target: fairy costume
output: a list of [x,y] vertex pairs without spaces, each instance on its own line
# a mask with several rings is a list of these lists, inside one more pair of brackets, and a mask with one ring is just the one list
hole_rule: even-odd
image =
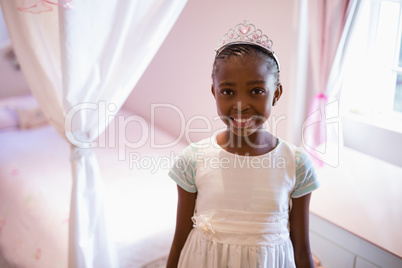
[[196,205],[193,218],[194,226],[188,237],[180,256],[179,267],[276,267],[295,267],[292,243],[289,236],[288,220],[291,207],[291,198],[297,198],[309,193],[318,187],[318,183],[311,160],[308,155],[300,149],[284,141],[278,139],[278,143],[274,149],[265,154],[257,156],[246,156],[234,154],[226,151],[217,144],[216,135],[188,146],[169,172],[169,176],[182,188],[189,192],[197,193]]

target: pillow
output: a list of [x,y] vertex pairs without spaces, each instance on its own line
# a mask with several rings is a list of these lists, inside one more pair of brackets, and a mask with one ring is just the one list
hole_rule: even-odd
[[38,104],[35,98],[32,94],[26,94],[28,95],[17,96],[2,98],[0,100],[0,109],[6,108],[15,109],[30,109],[36,107],[38,107]]
[[18,125],[18,119],[17,115],[15,111],[6,107],[2,108],[0,108],[0,129],[10,128],[17,127]]
[[37,102],[35,98],[32,94],[26,95],[9,97],[0,99],[0,129],[2,130],[6,128],[14,128],[18,126],[24,129],[30,128],[42,125],[47,122],[43,114],[40,110]]
[[42,125],[47,124],[47,120],[45,116],[38,106],[37,108],[29,109],[30,110],[22,109],[17,109],[18,120],[19,126],[22,129],[28,129],[41,126]]

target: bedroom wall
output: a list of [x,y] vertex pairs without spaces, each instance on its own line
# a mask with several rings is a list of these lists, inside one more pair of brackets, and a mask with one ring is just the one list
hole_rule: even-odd
[[[278,105],[274,107],[273,114],[270,126],[277,129],[277,134],[284,139],[291,140],[290,129],[293,120],[286,114],[291,114],[292,106],[292,95],[295,90],[292,81],[297,39],[297,21],[298,1],[290,0],[277,1],[273,0],[255,0],[251,1],[229,0],[207,0],[203,1],[189,0],[178,20],[125,104],[126,108],[130,109],[135,113],[149,120],[153,118],[156,125],[163,128],[178,138],[182,137],[186,142],[195,141],[208,136],[214,131],[225,127],[219,120],[214,120],[216,113],[215,102],[210,90],[211,84],[211,71],[214,55],[214,50],[221,36],[230,28],[247,18],[273,40],[273,47],[281,63],[281,79],[284,89],[284,93]],[[187,131],[194,130],[194,134]],[[187,132],[189,140],[185,137]],[[286,115],[287,119],[283,120]]]
[[0,8],[0,44],[3,44],[3,42],[7,41],[9,38],[6,26],[5,24],[3,15],[1,7]]
[[9,96],[13,96],[22,95],[28,93],[29,89],[24,77],[21,71],[16,70],[12,62],[8,61],[5,57],[5,53],[9,46],[9,37],[4,19],[3,14],[0,6],[0,99]]
[[[281,65],[281,79],[284,89],[284,93],[279,103],[274,109],[269,125],[270,129],[283,139],[292,140],[292,114],[294,86],[292,82],[295,63],[295,57],[297,38],[297,23],[298,1],[288,0],[279,1],[269,0],[236,1],[224,0],[207,0],[201,1],[189,0],[177,22],[125,104],[126,108],[148,120],[154,115],[154,123],[177,137],[182,137],[186,142],[193,141],[209,136],[214,131],[224,127],[223,123],[216,119],[216,109],[214,99],[210,91],[211,81],[211,70],[214,54],[214,50],[220,37],[231,27],[247,18],[271,38],[274,43],[273,47],[279,57]],[[0,98],[28,93],[29,89],[21,72],[14,69],[11,63],[4,59],[4,50],[0,48]],[[5,46],[8,39],[7,28],[0,12],[0,45]],[[157,105],[152,110],[152,105]],[[185,134],[189,134],[187,139]]]

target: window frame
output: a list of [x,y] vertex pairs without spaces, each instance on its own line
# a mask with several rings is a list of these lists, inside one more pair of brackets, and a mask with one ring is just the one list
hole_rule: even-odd
[[[394,53],[394,60],[392,68],[392,80],[390,81],[394,86],[392,90],[392,108],[380,109],[380,113],[374,115],[366,114],[361,114],[343,111],[341,118],[342,126],[343,141],[345,146],[350,148],[372,156],[395,165],[402,167],[402,158],[399,153],[402,151],[402,113],[394,110],[394,102],[397,78],[398,74],[402,75],[402,66],[398,66],[399,62],[399,56],[402,39],[402,0],[378,0],[371,3],[379,6],[384,2],[395,2],[399,3],[399,12],[398,27],[396,41],[396,47]],[[380,101],[390,104],[390,93]],[[378,20],[380,16],[380,8],[377,8],[378,13],[374,15],[374,20]]]

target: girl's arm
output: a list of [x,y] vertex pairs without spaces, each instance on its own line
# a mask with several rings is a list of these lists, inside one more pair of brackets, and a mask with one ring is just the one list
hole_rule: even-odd
[[290,236],[294,249],[294,253],[295,257],[296,267],[301,268],[312,268],[314,267],[312,258],[311,253],[309,239],[309,208],[311,193],[310,193],[299,198],[292,198],[292,207],[290,215]]
[[193,223],[191,219],[193,215],[195,205],[196,193],[191,193],[186,191],[179,186],[177,186],[178,190],[178,200],[177,213],[175,234],[169,255],[167,264],[167,268],[176,268],[177,266],[181,251],[184,245],[189,234],[193,227]]

